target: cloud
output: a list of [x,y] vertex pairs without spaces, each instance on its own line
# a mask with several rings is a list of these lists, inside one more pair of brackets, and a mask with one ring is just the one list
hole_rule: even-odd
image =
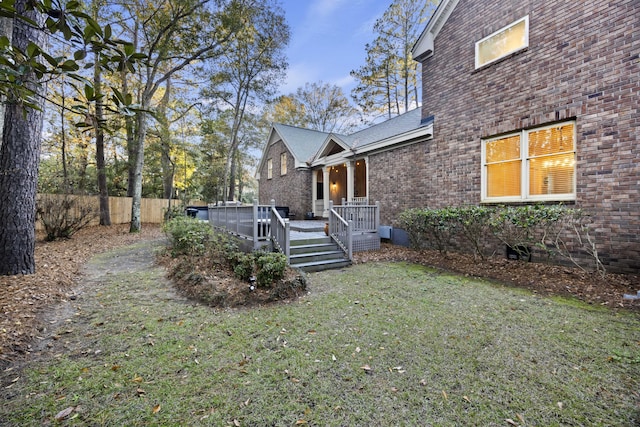
[[300,63],[291,64],[287,72],[287,77],[285,83],[280,88],[280,93],[285,94],[295,93],[295,92],[299,87],[303,87],[308,82],[314,82],[320,79],[319,78],[317,68],[310,67],[310,64]]
[[344,4],[349,2],[349,0],[315,0],[309,8],[307,17],[312,19],[325,18],[329,16],[335,12]]

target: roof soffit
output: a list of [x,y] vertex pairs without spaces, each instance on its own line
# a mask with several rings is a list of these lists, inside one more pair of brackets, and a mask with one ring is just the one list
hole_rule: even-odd
[[426,26],[425,30],[421,33],[412,50],[412,56],[414,60],[419,62],[433,55],[435,39],[457,5],[460,0],[442,0]]

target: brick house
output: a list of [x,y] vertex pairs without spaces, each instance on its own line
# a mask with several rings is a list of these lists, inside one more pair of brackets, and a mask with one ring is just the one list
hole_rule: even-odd
[[[442,0],[413,48],[413,57],[422,64],[423,97],[420,117],[413,118],[413,129],[380,124],[396,131],[395,142],[367,151],[366,147],[381,143],[371,136],[361,148],[349,137],[327,135],[313,157],[309,157],[299,169],[307,178],[299,180],[301,210],[312,208],[318,214],[319,181],[324,191],[340,184],[339,155],[344,153],[345,174],[354,176],[346,184],[357,183],[357,165],[346,162],[365,159],[364,194],[370,201],[380,201],[382,223],[393,225],[398,214],[407,208],[488,204],[561,203],[586,210],[594,217],[600,259],[613,271],[640,272],[640,150],[637,139],[640,117],[640,1],[624,0],[613,2],[576,2],[472,0]],[[299,187],[277,187],[266,179],[266,159],[262,159],[260,173],[260,201]],[[273,132],[265,154],[278,162],[278,142]],[[355,197],[355,189],[346,188],[340,195]]]
[[312,213],[316,217],[326,217],[330,201],[337,205],[341,204],[343,200],[375,203],[375,199],[370,199],[371,183],[379,184],[371,177],[372,171],[368,164],[379,154],[404,146],[418,144],[431,138],[432,128],[430,120],[421,120],[420,110],[416,109],[386,121],[349,135],[327,133],[274,123],[260,162],[257,175],[259,182],[259,203],[266,204],[275,199],[277,205],[288,206],[298,219]]

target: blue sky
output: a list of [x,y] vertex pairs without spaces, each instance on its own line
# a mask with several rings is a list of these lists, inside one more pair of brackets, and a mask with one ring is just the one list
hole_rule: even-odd
[[353,79],[349,76],[350,71],[364,65],[365,55],[365,44],[374,41],[373,25],[389,6],[393,0],[280,0],[291,29],[291,38],[287,53],[289,64],[286,78],[280,89],[281,94],[290,94],[307,82],[321,82],[334,84],[342,88],[347,97],[354,86]]

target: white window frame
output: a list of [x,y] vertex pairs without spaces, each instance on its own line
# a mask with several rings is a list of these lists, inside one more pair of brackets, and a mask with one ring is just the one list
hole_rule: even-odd
[[288,157],[286,152],[282,152],[280,156],[280,175],[286,175],[287,173],[287,157]]
[[271,158],[270,158],[268,159],[267,160],[267,179],[272,179],[273,177],[273,162]]
[[[482,68],[516,52],[526,49],[529,45],[529,15],[526,16],[504,27],[484,38],[475,43],[475,69]],[[482,64],[479,64],[479,51],[480,45],[486,41],[511,28],[519,24],[524,21],[525,23],[525,38],[524,45],[518,47],[502,54],[502,55]]]
[[[575,160],[577,146],[577,133],[575,121],[569,121],[520,131],[481,140],[481,159],[482,163],[481,178],[481,203],[499,203],[543,201],[576,201],[576,168],[574,162],[572,193],[539,195],[530,195],[529,168],[530,158],[528,154],[528,137],[529,133],[536,132],[557,127],[573,124],[573,152]],[[490,197],[487,196],[488,185],[487,180],[488,176],[487,172],[486,151],[487,143],[497,140],[520,135],[521,184],[520,196]]]

